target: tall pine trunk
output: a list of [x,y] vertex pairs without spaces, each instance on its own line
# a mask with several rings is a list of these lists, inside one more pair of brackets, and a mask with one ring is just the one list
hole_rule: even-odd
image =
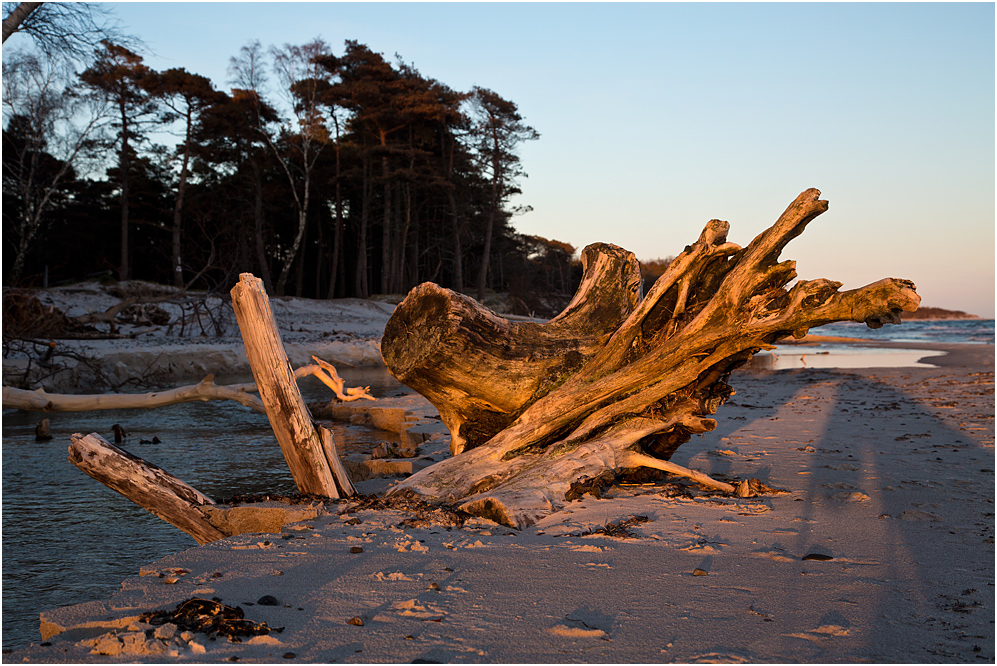
[[192,128],[192,113],[189,105],[186,120],[186,128],[183,157],[173,217],[172,240],[172,261],[174,277],[174,287],[184,288],[181,251],[182,215],[182,209],[189,171],[189,162]]
[[496,214],[495,208],[493,206],[488,215],[486,223],[484,247],[482,253],[482,258],[480,263],[477,281],[477,301],[483,302],[486,282],[489,267],[494,221]]
[[502,179],[502,170],[498,134],[492,130],[493,150],[491,159],[492,165],[491,204],[486,223],[484,248],[478,276],[477,289],[477,298],[479,302],[483,301],[485,287],[489,266],[492,241],[495,220],[499,213],[501,203]]
[[411,187],[410,183],[403,183],[402,190],[404,205],[403,222],[395,248],[395,259],[393,263],[393,286],[392,293],[404,293],[405,272],[408,246],[408,242],[412,221]]
[[370,188],[370,170],[368,157],[364,154],[362,166],[362,184],[361,207],[358,258],[355,279],[355,288],[356,296],[360,298],[367,298],[369,294],[367,248],[367,237],[369,212]]
[[295,239],[288,257],[281,271],[276,287],[277,294],[281,296],[284,295],[286,283],[299,252],[304,238],[307,222],[310,194],[310,169],[305,167],[304,174],[303,195],[301,203],[298,206],[298,230]]
[[385,155],[382,159],[382,177],[384,181],[384,198],[383,207],[381,261],[381,276],[380,293],[388,293],[389,289],[391,246],[391,225],[392,189],[389,177],[388,159]]
[[464,287],[463,282],[463,272],[462,253],[461,232],[455,197],[452,190],[448,190],[448,201],[450,206],[454,260],[454,290],[458,292],[463,292]]
[[308,228],[306,224],[303,234],[301,245],[295,257],[296,266],[295,271],[295,296],[299,297],[303,296],[304,280],[304,271],[307,255]]
[[259,164],[252,158],[249,163],[254,176],[254,229],[256,256],[260,275],[268,294],[275,294],[266,251],[265,242],[263,232],[264,219],[263,212],[263,193],[262,174]]
[[124,97],[122,96],[119,103],[119,108],[122,120],[122,142],[119,160],[119,166],[121,182],[121,242],[119,280],[124,281],[130,279],[129,254],[129,193],[130,157],[128,153],[128,119]]
[[335,298],[341,264],[343,229],[341,182],[341,151],[338,122],[336,122],[335,167],[335,221],[328,293],[328,298]]

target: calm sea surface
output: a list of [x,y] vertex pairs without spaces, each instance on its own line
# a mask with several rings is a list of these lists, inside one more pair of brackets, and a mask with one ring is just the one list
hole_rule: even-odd
[[[815,368],[916,367],[932,363],[932,356],[943,356],[945,352],[869,346],[837,342],[825,342],[814,345],[779,345],[774,351],[758,353],[752,362],[755,366],[775,370]],[[819,336],[846,337],[878,342],[910,343],[913,348],[918,343],[949,343],[994,344],[994,320],[922,321],[914,320],[898,325],[887,325],[875,330],[861,323],[837,323],[811,329],[812,334]]]
[[[2,647],[13,648],[39,641],[39,612],[50,608],[109,597],[126,577],[137,575],[140,567],[168,554],[196,546],[193,539],[80,472],[66,460],[70,434],[97,432],[112,442],[111,426],[117,422],[130,433],[123,448],[166,469],[216,500],[243,493],[295,491],[293,481],[265,416],[230,402],[187,403],[153,410],[132,410],[49,414],[53,440],[35,443],[34,430],[42,415],[8,410],[3,413],[2,468]],[[835,324],[813,329],[813,334],[898,342],[994,343],[994,320],[966,320],[958,321],[914,321],[873,330],[862,324]],[[343,369],[341,373],[350,385],[372,385],[374,395],[391,395],[399,386],[386,372]],[[343,427],[336,436],[352,451],[368,451],[379,442],[394,438],[390,433]],[[328,389],[310,378],[301,384],[307,401],[328,399]],[[162,440],[160,444],[140,444],[155,436]],[[809,364],[814,366],[816,356],[810,351]]]
[[995,320],[980,320],[909,320],[900,325],[885,325],[878,329],[872,329],[864,324],[848,322],[831,324],[811,329],[811,333],[815,335],[850,337],[881,341],[939,343],[970,343],[995,344]]
[[[196,545],[195,540],[79,471],[66,459],[71,434],[96,432],[113,443],[112,425],[119,424],[130,434],[122,448],[165,469],[216,500],[244,493],[295,492],[295,485],[265,416],[228,400],[182,404],[151,410],[123,410],[49,414],[53,440],[35,443],[34,430],[43,415],[5,410],[2,416],[2,645],[5,650],[40,641],[38,613],[51,608],[109,597],[125,578],[137,575],[141,566]],[[334,427],[337,443],[350,451],[368,451],[384,440],[398,441],[394,433],[349,426]],[[349,386],[371,385],[374,396],[392,395],[400,387],[385,371],[339,370]],[[306,402],[327,400],[331,392],[311,377],[300,383]],[[152,440],[154,435],[162,441],[158,444],[140,444],[139,439]]]

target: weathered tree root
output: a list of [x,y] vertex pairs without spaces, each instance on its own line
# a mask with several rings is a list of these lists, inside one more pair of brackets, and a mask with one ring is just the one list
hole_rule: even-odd
[[795,261],[778,261],[782,248],[828,207],[815,188],[803,192],[772,226],[744,248],[727,241],[728,223],[710,220],[700,237],[673,261],[642,301],[639,297],[639,268],[632,254],[602,243],[583,251],[584,278],[575,297],[564,313],[544,324],[509,323],[470,299],[428,283],[414,288],[387,324],[381,350],[391,374],[430,399],[451,431],[453,457],[420,471],[388,492],[433,497],[458,505],[463,510],[516,528],[528,525],[562,506],[572,484],[614,470],[649,467],[688,477],[703,485],[733,493],[735,487],[667,461],[674,451],[694,434],[712,431],[717,423],[709,416],[735,392],[726,382],[731,372],[761,350],[788,336],[803,337],[811,327],[849,319],[874,327],[900,322],[899,312],[916,310],[920,299],[910,281],[888,278],[859,289],[839,292],[840,283],[823,279],[786,284],[796,278]]

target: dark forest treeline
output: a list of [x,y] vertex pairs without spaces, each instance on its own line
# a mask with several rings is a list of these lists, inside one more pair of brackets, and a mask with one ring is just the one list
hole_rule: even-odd
[[[390,62],[360,43],[348,40],[341,55],[316,39],[305,45],[263,49],[257,41],[245,46],[229,65],[234,87],[223,93],[204,77],[179,69],[154,72],[130,49],[105,41],[83,72],[68,78],[68,86],[44,90],[47,73],[44,58],[5,56],[3,155],[4,283],[9,286],[41,286],[105,273],[120,279],[143,279],[190,288],[227,291],[243,271],[259,275],[273,294],[328,298],[405,292],[426,279],[480,298],[487,289],[509,292],[522,311],[549,312],[573,292],[580,274],[571,245],[514,232],[512,199],[524,174],[517,149],[540,135],[525,123],[515,103],[483,87],[459,93],[400,60]],[[178,137],[172,146],[153,141],[162,136]]]

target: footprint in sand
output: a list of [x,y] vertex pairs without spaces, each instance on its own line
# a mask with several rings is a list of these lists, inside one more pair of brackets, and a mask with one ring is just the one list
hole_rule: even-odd
[[845,636],[849,635],[849,629],[839,625],[823,625],[813,630],[806,632],[785,634],[785,636],[803,639],[813,641],[819,641],[833,637]]
[[558,624],[548,629],[551,634],[568,638],[596,638],[604,640],[610,640],[609,634],[615,618],[584,607],[565,615],[564,623]]
[[418,541],[405,540],[396,542],[395,549],[399,552],[428,552],[429,548]]
[[830,484],[822,484],[828,489],[842,491],[829,493],[829,498],[843,502],[862,502],[870,499],[869,496],[859,491],[856,487],[846,483],[832,483]]
[[391,609],[402,616],[425,620],[433,620],[440,619],[447,614],[431,603],[421,601],[416,598],[392,603]]
[[929,512],[918,510],[905,510],[899,514],[898,518],[902,520],[928,522],[937,522],[942,520],[938,515]]
[[849,463],[841,463],[836,465],[825,465],[824,467],[827,469],[839,471],[857,471],[861,468],[853,464]]
[[697,656],[692,658],[689,663],[718,664],[741,663],[750,663],[754,661],[742,655],[737,654],[713,652]]
[[861,492],[855,491],[851,492],[841,492],[830,495],[831,498],[837,501],[844,502],[863,502],[869,500],[869,496]]
[[[414,581],[414,579],[400,572],[394,572],[387,574],[380,572],[373,573],[371,577],[379,581]],[[415,574],[420,577],[424,574]]]
[[562,624],[553,626],[549,631],[553,634],[564,637],[573,638],[605,638],[609,636],[601,629],[569,626]]
[[804,632],[785,634],[785,636],[797,638],[817,642],[825,640],[834,637],[840,637],[849,635],[852,624],[838,611],[830,611],[820,618],[818,627],[814,629]]

